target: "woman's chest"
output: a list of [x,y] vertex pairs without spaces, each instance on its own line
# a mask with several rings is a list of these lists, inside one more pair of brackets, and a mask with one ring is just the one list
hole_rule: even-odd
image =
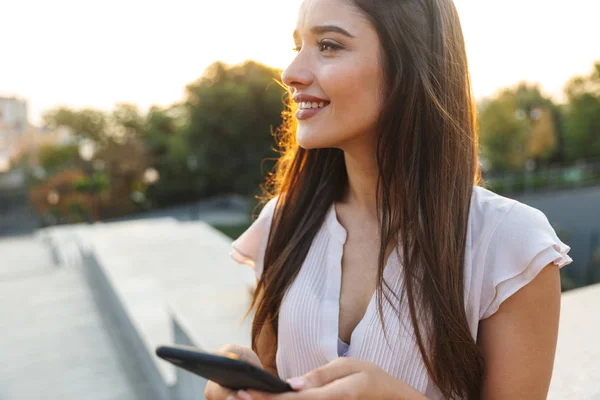
[[340,273],[340,285],[338,331],[339,338],[346,343],[350,343],[352,335],[356,327],[363,318],[376,290],[378,277],[379,249],[378,241],[368,238],[354,238],[350,235],[349,240],[345,243],[339,267]]
[[[350,344],[349,355],[355,354],[364,346],[366,333],[379,329],[377,314],[377,274],[379,249],[375,246],[367,250],[364,246],[361,251],[344,251],[344,244],[329,240],[315,240],[296,278],[284,295],[280,308],[279,321],[279,336],[289,336],[298,346],[315,349],[322,357],[322,362],[337,357],[337,344],[338,337]],[[385,309],[390,307],[384,296],[394,301],[394,293],[400,293],[402,278],[397,256],[393,252],[385,265],[383,277],[389,288],[384,285],[382,303]],[[387,319],[397,319],[398,315],[389,313]]]
[[[278,333],[277,365],[280,376],[286,378],[304,374],[338,358],[338,343],[339,327],[344,325],[344,314],[342,287],[342,249],[329,242],[329,246],[317,245],[312,247],[299,274],[286,292],[280,307]],[[400,307],[390,289],[398,295],[402,289],[402,276],[397,257],[392,255],[384,271],[384,279],[391,289],[384,288],[384,295],[381,299],[384,325],[377,310],[378,299],[375,294],[376,274],[370,276],[373,294],[368,302],[362,304],[364,310],[361,316],[352,309],[347,316],[347,327],[350,338],[347,356],[375,363],[397,378],[412,382],[414,387],[424,387],[426,374],[414,336],[408,310],[405,304]],[[348,298],[355,297],[350,307],[356,307],[356,296],[351,290],[367,292],[360,287],[361,280],[357,278],[346,286]]]

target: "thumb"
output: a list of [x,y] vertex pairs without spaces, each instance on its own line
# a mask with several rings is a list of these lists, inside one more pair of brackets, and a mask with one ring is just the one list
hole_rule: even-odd
[[304,390],[312,388],[316,388],[324,386],[334,381],[359,372],[363,370],[360,360],[350,359],[352,358],[341,357],[323,366],[313,370],[302,376],[288,379],[287,381],[294,390]]

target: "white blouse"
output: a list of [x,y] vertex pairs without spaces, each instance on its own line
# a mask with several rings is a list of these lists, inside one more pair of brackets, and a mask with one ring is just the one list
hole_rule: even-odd
[[[340,288],[341,284],[341,262],[347,233],[337,218],[334,204],[327,213],[325,222],[315,237],[299,274],[284,296],[279,314],[276,362],[279,375],[283,379],[300,376],[343,355],[372,362],[393,376],[405,382],[431,399],[442,399],[440,391],[430,379],[415,339],[407,302],[403,301],[399,318],[385,298],[382,304],[388,341],[384,337],[383,330],[377,311],[377,299],[374,293],[363,317],[351,335],[350,343],[346,344],[338,338]],[[471,200],[465,258],[465,305],[472,338],[477,339],[478,323],[495,313],[502,302],[534,279],[544,266],[553,263],[562,268],[573,261],[567,254],[571,248],[560,240],[543,212],[512,199],[507,198],[475,185]],[[276,199],[272,199],[265,205],[258,218],[232,245],[231,256],[235,261],[253,266],[258,279],[262,271],[265,249]],[[399,255],[394,251],[388,259],[384,272],[384,278],[396,294],[400,293],[403,276]]]

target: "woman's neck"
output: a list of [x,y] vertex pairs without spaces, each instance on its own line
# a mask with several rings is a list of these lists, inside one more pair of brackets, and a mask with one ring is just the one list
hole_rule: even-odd
[[350,148],[344,149],[345,164],[348,177],[348,184],[344,193],[342,203],[355,210],[360,215],[377,220],[376,194],[378,175],[378,170],[374,150],[363,144]]

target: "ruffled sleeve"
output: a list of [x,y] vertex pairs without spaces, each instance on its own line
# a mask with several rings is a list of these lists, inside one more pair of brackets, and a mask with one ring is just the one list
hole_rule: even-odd
[[482,294],[480,305],[480,319],[486,319],[496,312],[504,301],[533,280],[544,267],[551,263],[561,268],[571,263],[572,259],[567,254],[571,248],[559,239],[544,213],[537,209],[521,203],[517,202],[500,221],[491,237],[484,261],[485,272],[483,277]]
[[263,261],[267,243],[269,232],[277,197],[275,197],[268,202],[263,208],[258,217],[246,231],[237,239],[231,244],[231,250],[230,255],[233,260],[240,264],[246,264],[254,269],[257,279],[260,278],[263,268]]

